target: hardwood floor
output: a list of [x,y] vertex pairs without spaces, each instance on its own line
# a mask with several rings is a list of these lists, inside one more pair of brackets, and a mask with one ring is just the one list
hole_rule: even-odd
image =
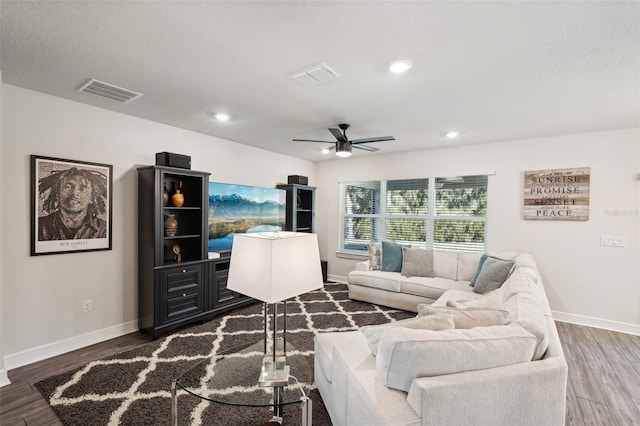
[[49,359],[11,370],[7,373],[12,384],[0,388],[0,425],[4,426],[25,425],[33,426],[46,425],[63,425],[34,384],[39,381],[53,375],[77,368],[91,361],[132,349],[151,341],[150,337],[137,332],[100,343]]
[[[566,323],[556,322],[569,368],[566,425],[592,425],[605,426],[640,425],[640,337]],[[134,333],[53,358],[9,371],[11,384],[0,389],[0,422],[1,426],[26,425],[62,425],[34,384],[38,381],[55,374],[81,366],[88,362],[130,349],[149,342],[149,336]]]
[[568,323],[556,322],[569,368],[567,395],[567,425],[640,425],[640,337],[593,328],[573,325]]

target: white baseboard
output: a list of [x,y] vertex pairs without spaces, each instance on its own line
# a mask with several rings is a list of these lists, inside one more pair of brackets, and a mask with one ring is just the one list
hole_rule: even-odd
[[328,274],[328,280],[334,282],[345,284],[347,284],[347,277],[340,276]]
[[2,387],[10,384],[11,383],[8,377],[7,370],[5,369],[1,370],[0,371],[0,387]]
[[552,315],[555,320],[569,323],[614,331],[629,334],[640,336],[640,325],[621,322],[591,317],[580,315],[561,312],[556,311],[552,311]]
[[12,354],[5,355],[4,360],[4,366],[6,370],[13,369],[59,355],[78,349],[137,331],[138,329],[138,320],[120,324],[58,341]]

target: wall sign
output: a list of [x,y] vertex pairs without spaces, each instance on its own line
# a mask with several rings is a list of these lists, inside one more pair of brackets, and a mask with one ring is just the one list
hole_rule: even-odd
[[579,168],[526,171],[524,178],[524,220],[562,220],[585,221],[589,219],[590,167]]

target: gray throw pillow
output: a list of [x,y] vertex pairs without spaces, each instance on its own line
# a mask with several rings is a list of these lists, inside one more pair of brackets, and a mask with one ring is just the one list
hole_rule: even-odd
[[377,242],[373,242],[368,244],[369,254],[369,270],[380,270],[381,268],[382,256],[382,252],[381,243]]
[[480,274],[482,268],[488,256],[485,252],[481,257],[478,264],[476,271],[473,277],[470,282],[469,286],[474,287],[478,277]]
[[429,250],[413,248],[402,247],[402,265],[401,274],[405,276],[434,277],[433,255],[433,251]]
[[498,259],[498,258],[488,256],[483,264],[472,291],[483,294],[501,287],[508,277],[514,264],[513,260]]
[[382,266],[380,270],[390,272],[401,272],[402,266],[402,245],[394,242],[388,241],[382,241]]

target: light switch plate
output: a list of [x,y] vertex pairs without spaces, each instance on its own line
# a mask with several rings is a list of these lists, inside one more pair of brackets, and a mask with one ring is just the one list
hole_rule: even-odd
[[624,247],[626,244],[626,239],[625,237],[613,236],[601,236],[601,240],[600,244],[601,246],[620,247]]

